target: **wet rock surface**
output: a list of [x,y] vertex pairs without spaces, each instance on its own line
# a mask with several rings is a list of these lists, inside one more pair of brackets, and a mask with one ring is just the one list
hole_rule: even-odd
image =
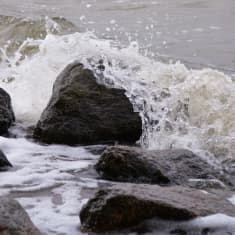
[[3,170],[8,169],[6,168],[12,167],[12,165],[8,160],[4,153],[0,150],[0,171]]
[[11,99],[8,93],[1,88],[0,89],[0,135],[6,134],[9,128],[15,120],[15,118],[11,103]]
[[137,147],[119,146],[114,146],[108,148],[104,151],[95,167],[103,179],[122,182],[147,183],[163,185],[183,185],[202,189],[207,188],[222,188],[228,186],[232,186],[228,176],[216,169],[204,160],[190,151],[182,149],[170,150],[157,150],[149,151]]
[[39,140],[46,143],[75,144],[95,144],[108,143],[117,141],[123,143],[134,143],[140,138],[142,131],[142,123],[139,114],[133,111],[133,106],[125,95],[125,91],[120,89],[108,88],[103,85],[97,83],[96,79],[92,71],[84,68],[82,64],[76,62],[67,66],[64,70],[57,78],[54,84],[53,93],[48,105],[42,114],[34,132],[34,137]]
[[38,229],[34,226],[29,217],[22,207],[21,206],[16,200],[4,197],[0,197],[0,235],[41,235],[41,234]]
[[215,195],[209,194],[202,191],[183,187],[181,186],[163,187],[155,185],[119,183],[112,186],[101,190],[83,207],[80,213],[80,218],[83,230],[86,231],[98,232],[100,233],[111,230],[118,230],[135,225],[147,219],[155,218],[178,221],[184,221],[203,216],[219,213],[223,213],[227,215],[234,216],[235,214],[235,207],[230,202]]
[[85,149],[89,152],[95,155],[100,155],[105,151],[108,146],[106,145],[88,145],[90,146],[85,146]]

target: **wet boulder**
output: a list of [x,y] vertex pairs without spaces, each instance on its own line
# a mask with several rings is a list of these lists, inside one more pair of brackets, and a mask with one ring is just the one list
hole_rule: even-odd
[[222,187],[225,186],[232,186],[232,185],[227,176],[212,166],[204,160],[190,151],[182,149],[168,150],[155,150],[149,151],[138,147],[118,146],[114,146],[108,148],[104,151],[95,167],[103,179],[122,182],[147,183],[163,185],[182,185],[195,187],[199,187],[200,183],[210,187],[217,184]]
[[4,153],[0,150],[0,171],[3,170],[7,169],[8,167],[12,167],[12,165],[8,160]]
[[16,200],[5,197],[0,197],[0,235],[42,235],[39,231],[33,224],[26,212]]
[[11,103],[11,99],[8,93],[1,88],[0,89],[0,135],[6,134],[8,130],[8,129],[12,124],[15,120],[15,118]]
[[110,88],[98,83],[92,71],[86,68],[81,64],[76,62],[67,66],[64,70],[57,78],[54,84],[52,96],[46,108],[43,112],[37,125],[34,131],[34,137],[40,141],[47,143],[54,143],[74,145],[79,144],[95,144],[115,142],[126,143],[134,143],[140,138],[142,131],[142,124],[141,119],[138,113],[134,112],[133,107],[129,100],[125,95],[125,90]]
[[235,214],[235,206],[228,201],[221,198],[215,195],[198,190],[187,188],[180,186],[163,187],[155,185],[122,183],[119,183],[108,188],[100,190],[82,209],[80,213],[80,217],[82,228],[85,231],[97,232],[101,233],[112,230],[118,230],[136,225],[145,220],[154,218],[177,221],[186,221],[198,217],[206,216],[218,213],[222,213],[227,215],[234,216]]

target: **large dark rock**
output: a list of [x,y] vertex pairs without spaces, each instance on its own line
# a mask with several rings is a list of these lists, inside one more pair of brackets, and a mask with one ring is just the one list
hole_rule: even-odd
[[41,235],[41,234],[38,229],[34,226],[26,212],[24,210],[18,202],[12,199],[11,199],[4,197],[0,197],[0,235]]
[[140,138],[142,130],[142,125],[140,115],[134,112],[132,105],[125,95],[125,91],[120,89],[114,89],[108,88],[103,85],[97,83],[94,75],[92,71],[84,68],[82,64],[76,62],[67,66],[64,70],[57,78],[54,84],[53,93],[48,105],[42,114],[39,122],[38,122],[34,132],[34,137],[39,140],[46,143],[75,144],[96,144],[117,141],[123,143],[131,143],[135,142]]
[[97,193],[93,199],[89,200],[87,204],[83,207],[80,213],[80,218],[83,230],[86,231],[99,232],[101,233],[106,231],[120,229],[131,226],[136,225],[144,220],[156,217],[167,220],[181,221],[188,220],[198,217],[219,213],[223,213],[231,216],[235,216],[235,207],[229,201],[221,199],[220,197],[197,190],[186,188],[181,186],[163,187],[155,185],[120,183],[107,189],[101,190]]
[[221,171],[217,170],[204,160],[190,151],[181,149],[175,150],[157,150],[149,151],[137,147],[119,146],[108,147],[104,152],[95,167],[101,176],[102,178],[114,181],[141,183],[148,183],[164,185],[182,185],[196,187],[198,182],[204,183],[212,187],[216,182],[223,185],[223,183],[228,186],[232,186],[232,184],[226,176]]
[[8,160],[4,153],[0,150],[0,171],[5,169],[9,167],[12,167],[12,165]]
[[15,118],[11,103],[11,99],[7,92],[0,88],[0,135],[6,134],[8,130],[8,129],[12,124],[15,120]]

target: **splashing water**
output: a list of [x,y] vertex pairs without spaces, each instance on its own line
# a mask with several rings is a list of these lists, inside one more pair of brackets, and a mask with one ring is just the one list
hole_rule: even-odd
[[[195,70],[190,70],[184,65],[179,62],[172,64],[165,64],[142,56],[139,52],[138,44],[134,41],[128,48],[121,48],[112,41],[99,39],[90,33],[76,33],[64,35],[55,35],[48,33],[44,39],[36,40],[29,39],[25,42],[38,45],[38,52],[31,56],[26,58],[18,63],[16,61],[19,56],[19,50],[8,60],[11,66],[7,66],[2,62],[1,67],[1,86],[11,94],[17,118],[26,123],[35,123],[49,100],[53,83],[59,72],[68,64],[74,60],[78,60],[95,71],[99,80],[107,85],[124,88],[133,104],[136,111],[140,112],[143,122],[143,129],[142,144],[150,148],[187,148],[205,155],[212,155],[218,158],[231,157],[235,155],[235,124],[234,120],[235,114],[235,85],[231,78],[220,72],[211,69]],[[102,60],[106,70],[102,74],[95,67]],[[13,82],[5,83],[9,78],[12,78]]]

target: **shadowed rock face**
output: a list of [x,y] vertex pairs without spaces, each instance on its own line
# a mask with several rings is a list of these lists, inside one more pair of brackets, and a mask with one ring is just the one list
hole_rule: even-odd
[[26,212],[24,210],[17,201],[4,197],[0,197],[0,235],[41,235],[41,234],[38,229],[34,226]]
[[4,153],[0,150],[0,171],[3,170],[4,170],[9,167],[12,167],[12,165],[8,160]]
[[201,216],[205,216],[218,213],[222,213],[233,216],[235,215],[235,207],[230,202],[212,194],[208,194],[198,190],[186,188],[181,186],[165,187],[154,185],[119,183],[107,189],[101,190],[83,207],[80,213],[80,219],[84,231],[89,231],[102,233],[106,231],[120,229],[138,224],[144,220],[156,217],[163,219],[180,221],[185,220],[189,220]]
[[170,150],[160,150],[149,151],[137,147],[117,146],[109,147],[101,156],[95,167],[100,174],[102,178],[114,181],[125,182],[144,183],[148,183],[164,185],[182,185],[193,186],[193,182],[191,179],[195,180],[198,179],[203,181],[206,185],[206,186],[213,187],[212,182],[219,181],[223,186],[223,183],[228,186],[232,186],[232,183],[218,170],[217,170],[201,158],[190,151],[182,149]]
[[15,120],[15,118],[13,110],[11,104],[11,99],[7,92],[0,88],[0,135],[6,134],[8,130],[8,129]]
[[142,123],[139,114],[135,113],[131,103],[125,95],[125,91],[120,89],[111,89],[97,83],[94,75],[92,71],[84,68],[82,64],[76,62],[66,67],[63,72],[59,75],[54,84],[53,93],[48,105],[42,114],[34,132],[34,137],[39,140],[46,143],[75,144],[96,144],[117,141],[123,143],[134,143],[140,138],[142,131]]

